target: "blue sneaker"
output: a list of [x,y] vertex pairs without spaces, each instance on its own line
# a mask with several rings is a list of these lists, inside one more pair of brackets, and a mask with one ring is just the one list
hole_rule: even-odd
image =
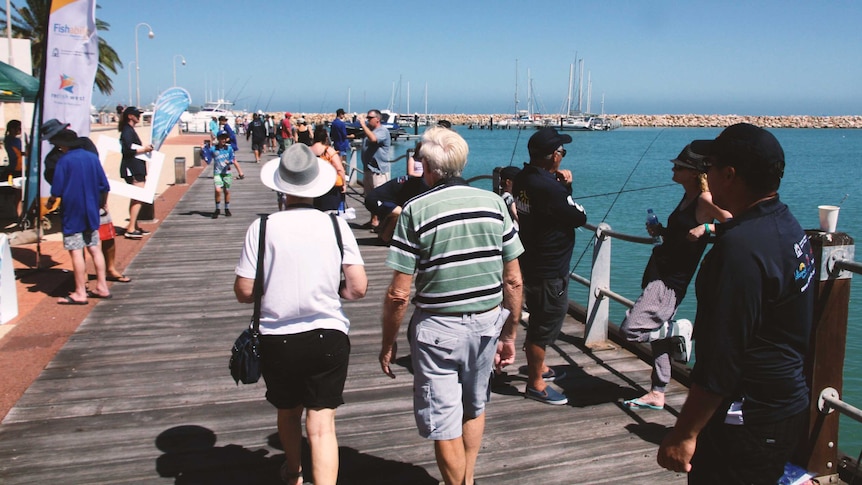
[[560,393],[549,386],[542,391],[539,391],[528,386],[525,391],[525,398],[531,399],[548,404],[555,405],[564,405],[568,403],[568,400],[566,396]]
[[548,382],[554,382],[557,380],[563,380],[566,376],[566,372],[563,370],[555,371],[554,368],[549,367],[549,371],[542,373],[542,377],[543,381]]

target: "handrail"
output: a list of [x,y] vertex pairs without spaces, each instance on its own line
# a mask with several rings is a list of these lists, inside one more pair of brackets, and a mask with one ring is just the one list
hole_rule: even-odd
[[[618,232],[611,230],[609,226],[605,224],[605,227],[600,234],[604,234],[611,237],[625,241],[642,244],[653,244],[654,241],[652,237],[637,236],[629,234]],[[593,231],[598,233],[598,226],[588,223],[582,226]]]
[[834,261],[834,268],[840,270],[846,270],[852,272],[856,274],[862,274],[862,263],[847,259],[842,259]]
[[840,399],[838,391],[830,386],[821,391],[818,401],[818,409],[824,414],[828,414],[836,410],[841,414],[851,418],[856,421],[862,423],[862,410],[845,402]]

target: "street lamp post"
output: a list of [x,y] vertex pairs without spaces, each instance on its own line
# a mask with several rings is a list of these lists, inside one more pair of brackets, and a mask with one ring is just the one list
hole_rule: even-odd
[[186,61],[184,57],[180,54],[178,54],[173,56],[173,86],[177,86],[176,75],[176,60],[178,57],[182,59],[182,65],[186,65]]
[[137,65],[135,61],[131,61],[129,63],[128,70],[128,74],[129,96],[129,106],[131,106],[133,101],[132,76],[131,77],[132,69],[131,65],[133,64]]
[[136,96],[137,106],[140,107],[140,68],[138,52],[138,27],[145,26],[149,29],[148,36],[150,39],[154,38],[154,33],[151,26],[145,22],[141,22],[136,25],[135,30],[135,47],[136,91]]

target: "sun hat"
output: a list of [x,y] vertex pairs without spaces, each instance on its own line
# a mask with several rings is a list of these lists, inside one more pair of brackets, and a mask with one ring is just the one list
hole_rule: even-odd
[[704,171],[704,161],[705,155],[695,152],[692,147],[692,144],[687,144],[676,158],[669,161],[676,165],[699,171]]
[[274,159],[266,163],[261,169],[260,176],[264,185],[276,191],[297,197],[304,197],[313,198],[324,194],[334,187],[336,176],[335,170],[328,162],[316,157],[307,145],[300,143],[291,145],[282,155],[280,159]]
[[68,129],[62,129],[57,133],[50,138],[49,137],[49,142],[55,146],[76,147],[80,145],[79,137],[75,131]]
[[41,138],[49,140],[56,135],[62,130],[69,127],[71,125],[68,123],[63,123],[56,119],[53,118],[46,121],[40,126]]
[[572,137],[567,134],[560,134],[552,127],[545,127],[540,129],[530,137],[528,144],[528,151],[531,157],[535,156],[540,157],[548,155],[552,153],[562,145],[572,142]]

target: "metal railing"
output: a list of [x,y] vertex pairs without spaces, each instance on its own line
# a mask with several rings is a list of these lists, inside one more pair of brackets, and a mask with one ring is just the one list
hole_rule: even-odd
[[640,244],[653,244],[653,238],[632,235],[613,231],[610,225],[601,222],[598,226],[587,224],[583,226],[595,232],[595,241],[590,279],[573,272],[568,276],[571,280],[589,288],[588,302],[585,321],[585,345],[590,348],[606,347],[608,339],[609,309],[609,299],[630,308],[634,305],[633,301],[611,290],[610,286],[611,266],[611,240],[615,238],[624,241]]

